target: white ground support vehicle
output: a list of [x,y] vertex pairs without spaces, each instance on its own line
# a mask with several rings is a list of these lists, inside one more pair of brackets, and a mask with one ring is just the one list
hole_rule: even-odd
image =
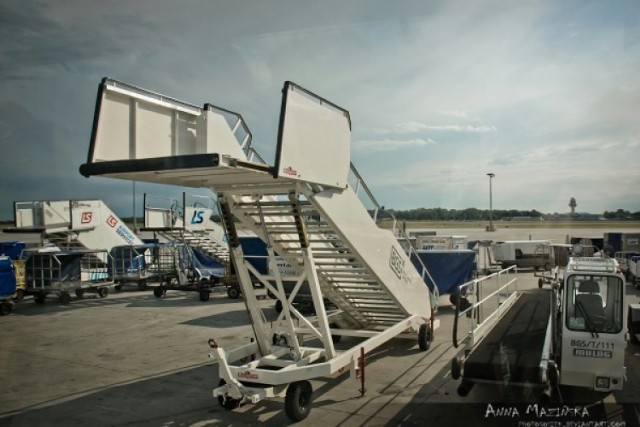
[[[266,165],[252,149],[250,132],[239,114],[207,104],[202,108],[106,78],[100,85],[88,162],[79,169],[84,176],[98,176],[213,189],[217,197],[234,264],[256,341],[227,352],[211,339],[212,356],[218,360],[220,383],[213,393],[223,407],[231,410],[242,403],[255,403],[272,396],[285,396],[285,411],[292,420],[303,420],[309,413],[313,396],[309,379],[338,375],[347,369],[364,377],[364,358],[368,352],[398,335],[413,338],[424,352],[428,349],[438,322],[434,315],[437,298],[431,294],[423,279],[427,269],[415,267],[394,234],[396,230],[380,229],[375,222],[380,208],[350,161],[350,119],[349,112],[289,81],[284,86],[275,165]],[[274,282],[266,279],[244,258],[235,221],[265,241]],[[268,322],[256,298],[252,276],[258,279],[282,304],[283,309],[275,322]],[[308,283],[316,315],[306,317],[291,304],[303,282]],[[278,256],[296,270],[299,278],[290,294],[286,292],[277,265]],[[333,344],[337,336],[350,336],[353,345],[340,351]],[[325,310],[325,297],[337,308],[333,313]]]
[[518,292],[506,284],[489,293],[482,293],[483,285],[482,279],[470,283],[466,298],[475,298],[469,305],[458,307],[454,337],[454,345],[465,342],[464,357],[451,360],[452,377],[463,379],[457,393],[466,397],[474,383],[488,383],[508,385],[539,385],[542,390],[541,396],[547,398],[562,385],[582,387],[591,390],[606,392],[622,389],[625,375],[624,359],[626,344],[626,312],[624,278],[615,259],[603,257],[571,257],[565,269],[562,282],[553,284],[552,288]]
[[640,255],[630,256],[627,260],[627,267],[626,271],[627,279],[633,283],[636,287],[640,288]]

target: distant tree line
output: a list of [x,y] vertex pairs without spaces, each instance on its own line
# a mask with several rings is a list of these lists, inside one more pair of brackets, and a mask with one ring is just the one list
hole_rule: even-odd
[[[469,208],[461,210],[454,209],[434,208],[417,208],[408,210],[390,210],[398,220],[417,221],[423,220],[440,221],[445,221],[450,220],[457,221],[490,220],[490,211],[473,208]],[[491,215],[494,220],[503,219],[508,219],[520,217],[526,217],[534,219],[538,219],[542,217],[542,213],[536,210],[492,210]]]
[[640,220],[640,212],[631,213],[631,212],[626,210],[620,209],[615,210],[617,211],[605,211],[603,215],[604,219],[621,219]]

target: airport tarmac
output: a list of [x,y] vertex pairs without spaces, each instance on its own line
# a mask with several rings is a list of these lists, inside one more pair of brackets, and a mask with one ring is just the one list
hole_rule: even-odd
[[[208,357],[207,339],[214,338],[223,347],[232,348],[249,342],[252,332],[243,300],[229,300],[223,292],[213,295],[209,301],[201,302],[196,293],[169,291],[165,297],[156,299],[151,290],[139,291],[132,286],[105,299],[89,296],[65,306],[53,297],[40,306],[28,298],[16,305],[12,314],[1,318],[0,375],[3,391],[0,395],[0,426],[139,426],[245,426],[256,425],[279,426],[292,424],[285,414],[283,399],[273,399],[227,411],[210,394],[219,381],[217,364]],[[360,396],[361,383],[345,373],[335,378],[313,381],[314,403],[309,417],[298,424],[307,426],[457,426],[469,424],[517,426],[534,425],[638,425],[640,410],[640,345],[628,344],[626,352],[627,379],[623,391],[605,395],[580,394],[570,389],[563,390],[563,402],[536,406],[538,390],[505,388],[496,386],[476,386],[465,399],[455,393],[459,382],[450,378],[450,360],[460,352],[452,344],[453,309],[446,296],[441,296],[438,314],[441,324],[429,351],[421,353],[415,340],[395,339],[367,355],[365,394]],[[537,279],[531,271],[522,271],[517,274],[519,289],[537,288]],[[274,301],[266,299],[260,302],[267,316],[275,318]],[[628,302],[638,302],[638,291],[628,283]],[[469,230],[437,230],[440,235],[455,234],[470,235]],[[344,337],[339,346],[349,346],[349,339]]]

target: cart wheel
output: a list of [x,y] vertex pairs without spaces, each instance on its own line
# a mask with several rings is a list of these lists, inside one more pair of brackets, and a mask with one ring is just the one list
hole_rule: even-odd
[[240,290],[236,286],[232,286],[227,289],[227,291],[228,297],[231,299],[235,299],[239,298],[240,294]]
[[79,288],[75,290],[75,295],[76,293],[77,298],[82,299],[84,295],[84,290]]
[[[228,397],[226,398],[223,396],[218,396],[217,398],[219,403],[224,409],[231,410],[236,408],[239,406],[240,400],[238,399],[233,399]],[[224,379],[220,379],[218,386],[222,386],[226,384],[226,382]]]
[[7,301],[3,301],[0,305],[0,315],[5,316],[3,315],[7,315],[11,312],[12,308],[12,304],[11,303]]
[[275,303],[274,310],[275,308],[276,313],[280,314],[281,313],[283,309],[283,305],[282,301],[278,299]]
[[163,296],[164,290],[162,286],[156,286],[158,287],[154,288],[154,292],[153,290],[154,296],[155,296],[159,298]]
[[544,282],[542,278],[539,278],[538,282],[538,286],[541,290],[543,287]]
[[121,291],[123,287],[123,285],[122,284],[118,284],[114,286],[114,289],[117,291]]
[[141,291],[143,291],[147,289],[147,287],[146,280],[143,279],[138,281],[138,289]]
[[[341,341],[342,337],[342,335],[333,335],[332,333],[331,338],[332,336],[332,342],[335,344],[339,343]],[[328,326],[333,329],[339,329],[339,327],[337,324],[333,323]]]
[[21,300],[24,298],[25,294],[25,290],[20,288],[16,290],[15,300]]
[[98,296],[101,298],[105,298],[108,296],[109,290],[107,287],[102,287],[98,288]]
[[455,380],[459,379],[461,375],[461,366],[460,359],[456,357],[453,357],[451,361],[451,378]]
[[66,291],[64,291],[60,293],[59,298],[61,304],[64,305],[68,305],[71,301],[71,295]]
[[545,269],[543,270],[549,271],[551,270],[551,266],[550,263],[545,263],[543,267]]
[[210,294],[208,290],[201,290],[199,294],[200,301],[208,301],[210,297]]
[[419,349],[422,351],[426,351],[430,348],[431,340],[431,333],[430,328],[428,324],[422,324],[419,329],[418,338]]
[[46,298],[46,294],[41,292],[36,294],[35,294],[33,298],[34,298],[34,302],[38,304],[44,304],[44,302]]
[[306,418],[310,412],[312,404],[312,389],[311,385],[308,381],[304,380],[292,383],[288,386],[285,399],[285,412],[290,419],[294,421],[300,421]]

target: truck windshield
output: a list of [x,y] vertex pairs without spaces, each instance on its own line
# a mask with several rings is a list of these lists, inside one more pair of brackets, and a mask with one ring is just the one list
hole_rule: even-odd
[[566,293],[567,297],[565,318],[567,328],[576,331],[587,331],[593,333],[608,333],[613,334],[618,333],[622,330],[623,318],[623,295],[624,287],[621,279],[614,276],[592,275],[571,275],[568,279],[566,285]]

